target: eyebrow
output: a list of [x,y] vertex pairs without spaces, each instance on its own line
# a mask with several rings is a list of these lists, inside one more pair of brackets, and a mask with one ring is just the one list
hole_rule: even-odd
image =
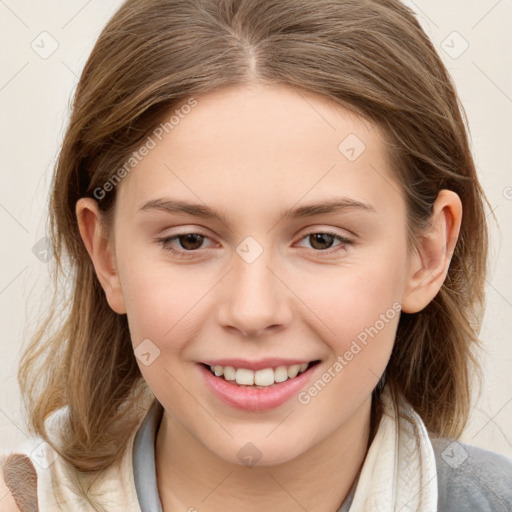
[[[287,219],[296,219],[318,215],[340,212],[350,210],[360,210],[368,212],[377,213],[372,205],[350,198],[344,196],[320,202],[308,204],[294,208],[290,208],[280,212],[280,218]],[[169,198],[160,198],[147,201],[141,206],[139,211],[162,211],[166,213],[171,213],[186,214],[206,219],[214,219],[228,225],[227,217],[221,212],[214,208],[202,204]]]

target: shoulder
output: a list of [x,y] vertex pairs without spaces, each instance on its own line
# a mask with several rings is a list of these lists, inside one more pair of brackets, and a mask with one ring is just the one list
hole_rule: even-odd
[[475,512],[507,512],[512,510],[512,459],[491,451],[474,446],[450,438],[431,438],[436,461],[439,497],[439,512],[448,512],[458,510],[471,510]]
[[[41,483],[47,484],[51,479],[51,472],[47,470],[55,460],[55,453],[49,444],[38,435],[27,439],[10,451],[4,451],[0,453],[0,512],[25,512],[38,510],[39,505],[38,498]],[[2,499],[5,494],[6,498]]]
[[19,454],[15,454],[5,455],[0,458],[0,512],[24,512],[30,510],[37,510],[37,476],[33,465],[28,457],[24,454]]
[[0,512],[21,512],[16,503],[13,496],[8,487],[7,487],[1,474],[0,475]]
[[[47,481],[51,477],[45,470],[50,467],[55,459],[55,452],[39,435],[27,439],[11,451],[0,453],[0,512],[22,512],[38,510],[38,488],[43,474]],[[58,439],[60,423],[68,410],[64,407],[53,412],[46,420],[45,424],[49,433],[53,438]]]
[[5,483],[3,476],[3,472],[0,470],[0,512],[21,512],[17,505],[13,496],[10,490]]

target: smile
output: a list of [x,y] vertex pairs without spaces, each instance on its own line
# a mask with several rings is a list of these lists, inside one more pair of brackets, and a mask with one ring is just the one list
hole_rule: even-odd
[[316,360],[309,363],[295,364],[286,366],[282,365],[274,368],[270,367],[261,369],[255,371],[245,368],[236,368],[232,366],[210,365],[205,365],[210,371],[214,375],[241,386],[250,386],[256,388],[261,388],[271,386],[277,383],[281,383],[294,378],[305,371],[309,367],[318,362]]
[[[222,364],[197,363],[197,367],[204,380],[207,389],[218,399],[226,405],[250,412],[260,412],[278,407],[297,395],[322,369],[320,359],[308,362],[291,361],[264,361],[253,364],[239,360],[224,360]],[[252,370],[243,366],[253,366]],[[282,364],[286,362],[292,364]]]

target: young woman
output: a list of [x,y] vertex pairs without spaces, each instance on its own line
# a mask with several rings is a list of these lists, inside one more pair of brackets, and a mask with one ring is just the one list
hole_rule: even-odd
[[260,511],[504,511],[512,508],[512,460],[457,441],[467,420],[482,310],[487,249],[484,197],[470,152],[463,111],[447,71],[410,9],[394,0],[128,0],[108,23],[91,53],[77,88],[71,117],[55,171],[49,212],[55,256],[55,305],[21,360],[20,383],[29,407],[33,439],[4,457],[1,511]]

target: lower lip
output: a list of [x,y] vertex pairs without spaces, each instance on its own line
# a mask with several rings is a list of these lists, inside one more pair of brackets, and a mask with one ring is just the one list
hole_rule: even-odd
[[214,376],[203,364],[198,364],[200,371],[203,375],[209,388],[223,401],[229,405],[243,410],[256,412],[267,410],[278,407],[297,394],[300,390],[313,375],[320,365],[317,363],[296,377],[268,387],[258,388],[253,388],[245,386],[240,386],[224,379],[224,378]]

